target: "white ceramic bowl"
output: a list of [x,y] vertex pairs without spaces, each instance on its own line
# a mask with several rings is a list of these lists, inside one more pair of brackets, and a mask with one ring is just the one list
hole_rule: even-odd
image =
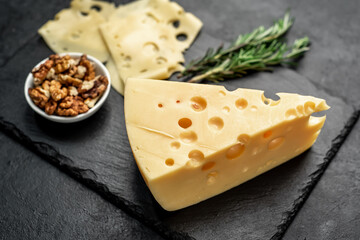
[[[109,94],[111,86],[111,80],[110,75],[107,69],[99,60],[94,57],[87,55],[87,57],[90,61],[94,63],[96,75],[103,75],[107,77],[109,82],[106,90],[99,100],[96,102],[95,106],[85,113],[83,113],[73,117],[67,117],[63,116],[51,115],[46,114],[44,110],[35,105],[28,93],[28,89],[34,87],[33,76],[31,72],[28,75],[25,82],[24,91],[25,96],[26,100],[32,109],[37,113],[43,117],[52,121],[62,123],[71,123],[80,121],[85,119],[91,116],[99,110],[105,101]],[[60,56],[69,55],[73,58],[77,59],[81,57],[83,53],[70,52],[72,53],[63,53],[59,54]],[[49,58],[46,58],[36,65],[36,67],[45,62]]]

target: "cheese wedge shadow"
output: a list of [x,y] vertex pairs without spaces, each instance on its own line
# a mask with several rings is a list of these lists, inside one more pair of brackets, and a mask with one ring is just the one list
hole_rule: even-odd
[[155,198],[162,207],[169,211],[177,210],[200,202],[237,186],[297,156],[312,146],[316,140],[325,122],[325,117],[315,117],[310,114],[330,109],[325,100],[313,97],[287,93],[277,93],[280,99],[276,101],[266,98],[263,91],[248,89],[239,89],[229,92],[223,86],[128,78],[125,90],[125,117],[128,136],[137,165],[147,185]]

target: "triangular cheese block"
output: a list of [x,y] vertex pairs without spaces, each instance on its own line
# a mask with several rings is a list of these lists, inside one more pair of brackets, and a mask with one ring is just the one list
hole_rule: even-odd
[[180,209],[199,202],[230,189],[295,157],[311,147],[317,138],[325,121],[325,117],[313,117],[312,113],[329,109],[324,99],[287,93],[277,93],[280,99],[276,101],[266,98],[263,91],[248,89],[239,89],[229,92],[222,86],[128,78],[125,90],[125,115],[127,132],[133,153],[141,173],[145,181],[155,198],[163,208],[170,211]]

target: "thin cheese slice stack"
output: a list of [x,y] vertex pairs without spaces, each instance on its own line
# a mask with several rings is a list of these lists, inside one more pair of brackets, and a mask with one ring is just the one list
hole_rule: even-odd
[[329,109],[324,99],[295,94],[283,93],[277,93],[280,99],[276,101],[265,98],[263,91],[247,89],[240,89],[230,92],[221,86],[138,79],[127,79],[125,91],[125,117],[128,136],[137,164],[144,179],[155,198],[163,208],[170,211],[180,209],[202,201],[236,186],[289,160],[311,147],[317,138],[325,121],[325,117],[313,117],[312,113]]
[[106,46],[99,32],[99,25],[105,23],[105,18],[95,10],[90,9],[86,13],[74,7],[69,9],[64,9],[57,14],[54,20],[49,21],[41,27],[38,31],[52,50],[57,53],[68,52],[82,52],[98,58],[101,62],[105,61],[110,57]]
[[181,6],[176,3],[165,0],[141,0],[123,6],[119,6],[109,18],[109,21],[102,25],[100,29],[110,51],[121,79],[125,82],[128,77],[160,79],[165,79],[175,72],[183,69],[182,63],[184,62],[183,51],[190,46],[201,28],[202,24],[200,20],[190,13],[185,12]]

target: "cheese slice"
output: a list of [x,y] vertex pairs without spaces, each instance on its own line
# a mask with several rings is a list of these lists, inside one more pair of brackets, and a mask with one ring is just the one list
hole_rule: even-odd
[[73,0],[71,3],[71,8],[76,9],[82,12],[88,13],[93,9],[97,11],[106,19],[112,14],[115,9],[115,4],[110,2],[94,0]]
[[190,13],[185,13],[182,7],[175,3],[167,0],[141,0],[118,8],[109,18],[108,22],[100,26],[101,32],[105,40],[114,60],[121,79],[125,81],[129,77],[164,79],[169,78],[173,72],[183,70],[181,63],[185,62],[181,52],[188,48],[198,33],[202,25],[200,20]]
[[99,25],[104,23],[106,20],[102,15],[95,10],[90,10],[84,13],[78,9],[64,9],[56,15],[54,20],[49,21],[38,30],[39,34],[43,37],[48,46],[56,53],[69,52],[80,52],[88,54],[95,57],[103,62],[107,60],[109,56],[109,53],[99,31]]
[[287,93],[277,93],[280,99],[276,101],[266,98],[263,91],[248,89],[239,89],[229,92],[222,86],[138,79],[128,78],[125,89],[125,117],[128,136],[134,156],[140,171],[145,181],[155,198],[164,209],[171,211],[183,208],[197,203],[232,188],[293,158],[311,147],[317,138],[325,121],[325,117],[313,117],[312,113],[329,109],[324,99]]
[[111,83],[114,89],[122,95],[124,95],[124,83],[120,77],[116,69],[115,63],[114,62],[111,57],[110,58],[105,65],[109,72],[111,79]]

